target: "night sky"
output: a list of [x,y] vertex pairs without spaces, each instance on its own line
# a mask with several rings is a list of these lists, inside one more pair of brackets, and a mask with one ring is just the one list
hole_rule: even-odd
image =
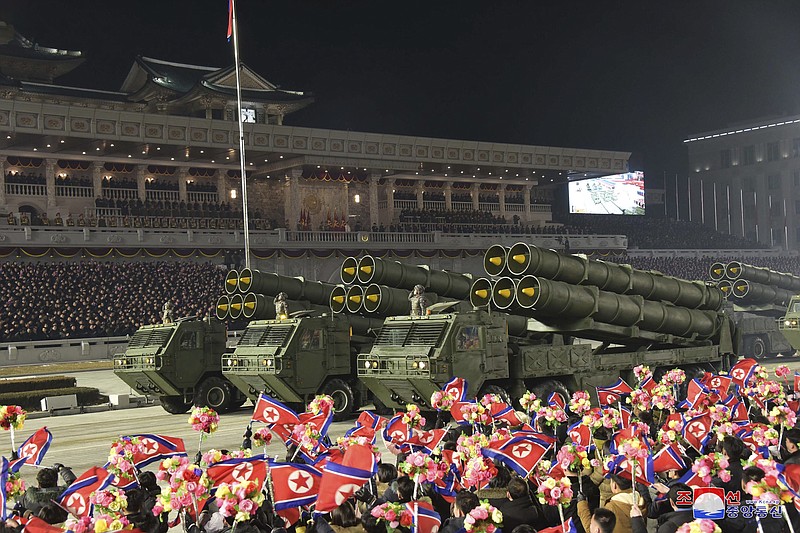
[[[472,1],[278,1],[238,0],[242,61],[282,88],[314,92],[317,103],[287,118],[289,125],[475,140],[632,151],[631,168],[646,170],[651,185],[662,176],[686,175],[686,149],[681,141],[688,135],[763,116],[800,112],[800,2],[720,0],[714,1]],[[90,59],[58,83],[118,90],[137,53],[175,62],[222,66],[232,63],[232,47],[226,40],[227,4],[225,0],[98,1],[6,0],[0,8],[0,19],[15,25],[23,35],[46,46],[84,50]]]

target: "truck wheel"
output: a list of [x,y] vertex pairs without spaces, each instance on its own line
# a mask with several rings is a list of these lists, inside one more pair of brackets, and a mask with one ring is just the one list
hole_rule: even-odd
[[182,396],[161,396],[159,399],[164,410],[171,414],[183,414],[189,411],[193,404],[185,402]]
[[760,337],[755,337],[752,342],[750,351],[752,356],[756,359],[763,359],[767,357],[767,349],[764,340]]
[[355,399],[351,388],[345,381],[338,379],[332,379],[323,388],[322,393],[331,396],[334,403],[333,407],[334,411],[334,421],[340,421],[346,419],[351,415],[355,407]]
[[195,401],[195,405],[209,407],[218,412],[224,412],[230,409],[233,395],[230,383],[223,379],[218,377],[210,377],[202,382],[196,394]]
[[530,389],[534,394],[544,402],[547,402],[549,395],[554,392],[559,394],[564,400],[567,406],[571,398],[571,395],[567,387],[561,381],[554,379],[546,379],[546,380],[536,383],[532,389]]

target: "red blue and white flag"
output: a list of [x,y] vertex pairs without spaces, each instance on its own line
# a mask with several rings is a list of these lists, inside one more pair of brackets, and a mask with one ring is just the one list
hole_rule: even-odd
[[665,447],[656,454],[653,459],[653,468],[655,473],[660,473],[672,470],[683,470],[686,466],[685,462],[676,444],[672,442],[670,445]]
[[464,379],[459,377],[455,377],[442,387],[442,391],[454,398],[456,402],[462,402],[467,400],[468,382]]
[[370,411],[362,411],[356,421],[356,425],[362,427],[368,427],[376,430],[382,428],[387,422],[386,418],[380,416],[375,414]]
[[58,504],[75,517],[84,517],[92,514],[92,507],[90,503],[90,495],[94,492],[105,489],[112,484],[114,476],[103,468],[97,467],[92,467],[85,472],[80,476],[63,492],[59,498]]
[[53,437],[50,431],[46,427],[42,427],[34,433],[19,446],[18,451],[18,459],[14,460],[9,463],[9,472],[17,473],[24,464],[37,465],[41,464],[52,442]]
[[593,445],[591,429],[580,421],[579,421],[570,426],[567,433],[572,442],[577,445],[589,447]]
[[417,517],[417,523],[412,523],[411,528],[411,533],[435,533],[440,529],[441,523],[441,516],[435,511],[430,503],[422,501],[413,501],[405,504],[407,510]]
[[313,504],[316,500],[319,492],[322,472],[313,466],[303,464],[285,463],[269,460],[269,471],[271,478],[273,490],[273,501],[276,512],[288,509]]
[[682,434],[684,440],[701,454],[705,446],[711,436],[712,421],[709,413],[707,412],[689,419],[684,419]]
[[732,379],[733,383],[741,387],[745,387],[748,383],[756,371],[758,366],[757,360],[750,358],[738,360],[731,369],[729,373]]
[[233,483],[250,481],[257,482],[259,488],[263,487],[267,476],[267,463],[263,455],[258,455],[248,458],[234,458],[218,462],[207,468],[207,476],[212,482],[212,488],[216,488],[223,483],[233,484]]
[[9,461],[3,456],[0,460],[0,519],[5,520],[7,519],[7,509],[6,507],[8,502],[6,486],[9,475]]
[[529,436],[518,436],[507,440],[490,443],[490,445],[481,449],[481,454],[491,459],[499,461],[507,466],[524,478],[530,474],[544,455],[550,449],[551,444]]
[[405,446],[412,437],[412,432],[410,426],[402,420],[404,414],[400,413],[389,420],[383,431],[383,437],[386,442],[390,442],[397,446]]
[[315,509],[319,512],[330,512],[349,498],[374,476],[377,472],[377,463],[371,446],[352,444],[346,449],[340,463],[329,461],[325,464],[319,490],[319,495]]
[[413,451],[421,451],[429,454],[433,453],[433,450],[440,446],[448,433],[445,429],[435,429],[428,431],[424,431],[414,434],[409,443]]
[[691,469],[678,480],[678,483],[683,483],[691,487],[705,487],[709,486],[698,474],[694,472]]
[[134,438],[138,438],[142,448],[141,452],[134,453],[133,458],[133,462],[136,468],[140,469],[148,465],[166,458],[176,456],[187,456],[183,439],[174,437],[152,434],[136,434],[129,437]]
[[233,0],[228,0],[228,19],[227,34],[227,38],[230,42],[233,32],[233,12],[234,8],[233,4]]
[[270,425],[291,425],[299,423],[298,415],[292,410],[279,401],[268,396],[262,393],[257,400],[251,420],[264,423]]
[[537,533],[564,533],[565,530],[568,533],[577,533],[577,530],[574,524],[572,516],[562,524],[548,528],[540,529]]
[[620,377],[617,382],[610,386],[606,387],[596,387],[599,403],[601,407],[605,407],[612,406],[621,402],[622,397],[631,393],[633,389]]

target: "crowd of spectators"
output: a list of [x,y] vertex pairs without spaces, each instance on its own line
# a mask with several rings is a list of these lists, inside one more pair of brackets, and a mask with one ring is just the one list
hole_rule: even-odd
[[179,184],[175,181],[171,181],[155,179],[149,179],[145,181],[145,189],[148,190],[173,191],[179,191]]
[[209,314],[222,290],[225,268],[208,263],[158,261],[150,262],[81,261],[77,262],[0,262],[0,300],[4,304],[0,310],[0,341],[22,341],[128,335],[136,331],[140,326],[159,322],[162,308],[166,300],[172,301],[175,317]]
[[121,178],[117,177],[114,178],[104,177],[102,183],[103,188],[124,189],[132,189],[137,190],[138,186],[136,180],[133,180],[126,177]]
[[187,191],[196,192],[206,192],[217,193],[217,186],[213,183],[210,182],[204,183],[191,180],[186,182]]
[[37,185],[46,185],[46,178],[41,173],[25,172],[13,172],[9,171],[5,177],[5,183],[14,184]]
[[72,186],[89,187],[93,187],[93,183],[91,179],[85,176],[77,177],[66,175],[56,175],[55,182],[56,186]]
[[483,225],[487,224],[496,225],[504,225],[508,223],[504,217],[496,216],[487,211],[465,210],[431,210],[405,209],[400,212],[399,219],[400,223],[409,223],[426,224],[430,223],[447,224]]
[[708,226],[693,222],[637,216],[601,215],[571,215],[563,221],[573,228],[580,229],[589,234],[625,234],[630,248],[649,249],[748,249],[763,248],[767,246],[739,237],[719,232]]

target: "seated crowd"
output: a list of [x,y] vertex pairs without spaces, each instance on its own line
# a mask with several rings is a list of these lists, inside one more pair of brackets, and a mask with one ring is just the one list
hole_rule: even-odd
[[43,174],[31,172],[7,172],[5,178],[5,183],[12,184],[39,185],[46,185],[46,179]]
[[0,310],[0,341],[21,341],[129,335],[143,325],[158,323],[163,305],[168,299],[174,305],[174,317],[198,315],[204,316],[210,313],[221,291],[225,270],[218,266],[187,261],[138,261],[132,262],[110,261],[83,261],[79,262],[0,262],[0,300],[4,304]]
[[93,187],[93,183],[91,179],[85,176],[77,177],[78,176],[60,175],[56,175],[55,182],[56,186],[70,186],[89,187]]

